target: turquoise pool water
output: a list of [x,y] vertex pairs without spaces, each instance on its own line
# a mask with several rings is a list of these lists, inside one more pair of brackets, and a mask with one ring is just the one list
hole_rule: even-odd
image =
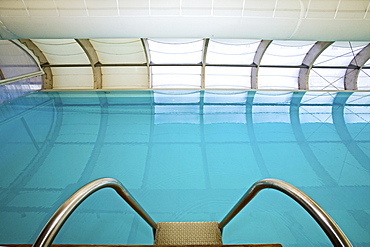
[[[355,246],[370,246],[370,240],[370,93],[300,92],[290,92],[150,91],[144,92],[39,92],[0,105],[0,243],[32,243],[55,210],[76,190],[92,180],[102,177],[113,177],[121,181],[155,221],[220,221],[251,185],[257,180],[270,177],[284,180],[300,188],[322,206],[340,226]],[[289,198],[277,191],[264,190],[224,229],[223,239],[225,244],[278,242],[286,246],[331,246],[329,240],[308,214]],[[107,244],[153,244],[151,228],[138,216],[110,189],[103,189],[86,200],[65,224],[54,243]]]

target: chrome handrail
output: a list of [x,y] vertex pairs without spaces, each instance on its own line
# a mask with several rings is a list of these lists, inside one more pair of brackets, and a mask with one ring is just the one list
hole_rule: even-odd
[[254,183],[251,187],[243,196],[225,217],[219,224],[219,227],[222,231],[224,227],[228,224],[230,220],[238,214],[260,191],[267,188],[270,189],[275,189],[282,192],[287,195],[293,199],[298,203],[311,215],[320,226],[326,234],[334,246],[352,247],[352,245],[346,236],[335,222],[318,204],[302,191],[288,183],[277,179],[264,179]]
[[68,218],[79,205],[87,198],[92,194],[97,191],[104,188],[109,187],[114,189],[135,211],[152,227],[155,232],[157,225],[153,220],[141,207],[136,201],[128,192],[125,188],[118,180],[111,178],[103,178],[92,181],[81,188],[65,201],[58,209],[49,220],[41,232],[32,247],[46,247],[50,246],[60,229]]

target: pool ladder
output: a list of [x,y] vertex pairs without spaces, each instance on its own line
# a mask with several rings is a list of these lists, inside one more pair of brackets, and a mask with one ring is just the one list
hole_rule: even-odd
[[263,189],[274,189],[282,192],[290,197],[303,207],[315,220],[320,226],[326,234],[334,246],[340,246],[347,247],[352,246],[348,239],[339,227],[334,221],[319,205],[303,192],[290,184],[280,180],[274,179],[266,179],[260,180],[253,184],[250,188],[223,219],[220,223],[216,222],[155,222],[136,201],[118,180],[111,178],[102,178],[93,181],[82,187],[63,203],[53,215],[46,224],[33,245],[33,247],[49,247],[62,226],[75,209],[87,198],[96,191],[108,187],[112,188],[152,227],[154,235],[154,244],[159,245],[222,245],[222,241],[221,237],[223,228]]

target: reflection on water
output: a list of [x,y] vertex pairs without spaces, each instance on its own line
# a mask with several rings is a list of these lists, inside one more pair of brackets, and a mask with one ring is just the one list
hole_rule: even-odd
[[[0,228],[1,243],[32,243],[50,216],[75,190],[94,179],[102,177],[113,177],[121,181],[156,221],[220,221],[251,184],[260,179],[270,177],[284,180],[303,190],[321,205],[343,229],[355,246],[369,245],[370,174],[370,93],[302,92],[287,92],[155,91],[151,92],[51,92],[37,93],[0,105],[0,175]],[[278,242],[286,246],[330,246],[329,240],[306,212],[290,199],[276,191],[264,191],[224,229],[224,243],[257,243]],[[54,243],[109,244],[152,244],[152,231],[112,190],[104,189],[85,201],[67,222]]]

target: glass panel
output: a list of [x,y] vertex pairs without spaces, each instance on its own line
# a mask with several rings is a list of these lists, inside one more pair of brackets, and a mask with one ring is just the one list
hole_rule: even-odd
[[42,77],[40,76],[30,78],[14,82],[8,84],[0,85],[0,104],[6,101],[9,101],[22,96],[41,89],[42,85]]
[[122,64],[137,63],[146,63],[146,59],[144,50],[140,39],[92,39],[90,41],[94,47],[101,63],[105,64],[124,63]]
[[370,90],[370,70],[368,69],[362,69],[359,74],[357,83],[358,89],[359,90]]
[[152,78],[153,88],[200,88],[201,82],[201,66],[152,66]]
[[344,77],[346,70],[347,69],[330,69],[316,68],[311,70],[309,78],[309,89],[312,90],[344,90]]
[[262,67],[259,69],[258,80],[258,89],[286,89],[291,90],[298,89],[298,79],[299,69],[295,68],[274,68]]
[[174,63],[177,64],[185,63],[196,64],[201,63],[202,59],[203,41],[204,40],[148,40],[148,43],[150,52],[151,62],[158,64],[170,64]]
[[205,88],[229,88],[233,89],[242,88],[251,88],[250,76],[251,72],[251,67],[221,67],[207,66],[205,70]]
[[34,60],[29,54],[19,47],[13,43],[7,40],[0,40],[0,68],[4,78],[0,78],[1,79],[6,79],[35,72],[40,71],[40,69],[37,64]]
[[261,61],[261,65],[301,65],[304,58],[309,50],[316,42],[310,41],[273,41],[269,46],[263,56]]
[[348,66],[356,54],[362,50],[368,43],[364,42],[336,42],[324,50],[316,60],[314,64],[314,66]]
[[259,44],[260,44],[260,40],[210,40],[208,46],[206,61],[207,64],[244,64],[242,65],[252,64],[257,49]]

